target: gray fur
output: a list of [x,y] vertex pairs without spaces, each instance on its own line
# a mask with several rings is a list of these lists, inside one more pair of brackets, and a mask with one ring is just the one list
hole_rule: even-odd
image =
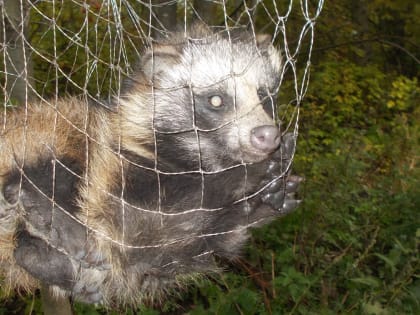
[[[87,303],[128,304],[161,299],[175,287],[184,285],[199,274],[218,271],[213,256],[237,257],[247,237],[248,228],[266,223],[278,216],[291,211],[298,204],[294,195],[301,178],[289,175],[296,142],[295,135],[282,135],[275,127],[275,97],[282,68],[280,54],[264,36],[258,37],[215,34],[199,28],[187,38],[177,34],[173,38],[152,44],[145,52],[138,69],[126,83],[126,88],[110,109],[73,99],[60,101],[50,108],[37,105],[28,106],[29,117],[27,130],[30,138],[16,144],[16,136],[21,130],[18,124],[24,113],[17,111],[7,127],[15,131],[1,134],[0,147],[7,149],[0,159],[3,200],[0,209],[0,244],[12,244],[1,249],[0,268],[13,268],[19,271],[15,278],[8,278],[18,286],[31,287],[36,279],[48,283],[56,294],[67,294]],[[26,146],[26,163],[21,165],[22,158],[21,146]],[[54,121],[60,134],[52,135],[50,129]],[[219,102],[212,103],[211,98],[216,95]],[[17,163],[9,162],[12,155]],[[54,118],[57,109],[60,119]]]

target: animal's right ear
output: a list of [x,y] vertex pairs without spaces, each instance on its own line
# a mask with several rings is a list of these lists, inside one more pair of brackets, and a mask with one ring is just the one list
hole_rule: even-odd
[[257,46],[261,49],[267,49],[271,44],[272,46],[272,39],[271,35],[267,34],[256,34],[256,38]]
[[174,65],[179,62],[179,52],[174,45],[160,44],[154,44],[149,48],[148,48],[141,60],[141,68],[146,77],[150,81],[154,81],[154,78],[158,76],[169,69]]
[[281,52],[273,46],[272,39],[271,35],[265,34],[258,34],[257,33],[256,38],[257,45],[261,52],[268,57],[274,67],[279,72],[281,68],[283,63],[282,60]]

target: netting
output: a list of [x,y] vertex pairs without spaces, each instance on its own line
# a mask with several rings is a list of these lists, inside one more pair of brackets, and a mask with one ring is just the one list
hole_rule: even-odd
[[[233,257],[246,237],[244,233],[249,227],[259,226],[277,213],[286,213],[298,202],[287,194],[301,180],[290,175],[299,125],[299,108],[308,86],[310,62],[314,38],[314,27],[324,1],[181,1],[97,0],[73,1],[44,0],[32,1],[5,1],[1,3],[1,70],[3,109],[0,150],[2,197],[0,213],[1,227],[2,267],[11,270],[15,260],[35,278],[81,296],[87,301],[110,300],[124,292],[115,293],[117,284],[105,284],[110,290],[88,298],[102,283],[126,283],[127,287],[139,288],[136,282],[151,296],[173,275],[183,275],[189,272],[207,272],[211,254]],[[77,266],[77,280],[69,284],[54,277],[54,267],[46,262],[52,258],[60,262],[60,279],[67,266]],[[48,258],[34,257],[27,244],[39,241],[40,247],[56,250]],[[25,285],[21,271],[8,275],[9,281]],[[50,276],[40,276],[44,271],[34,266],[34,261],[49,267]],[[131,290],[122,300],[136,300]],[[268,126],[271,120],[277,121],[277,127]],[[140,281],[129,273],[142,274]],[[23,249],[12,254],[13,246]],[[88,276],[93,269],[95,280]],[[149,280],[158,272],[157,280]]]

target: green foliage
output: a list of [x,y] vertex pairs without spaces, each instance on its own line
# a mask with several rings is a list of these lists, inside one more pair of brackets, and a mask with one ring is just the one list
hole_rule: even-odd
[[[241,275],[229,273],[225,275],[221,275],[220,278],[216,279],[212,282],[208,281],[203,282],[197,289],[193,297],[194,303],[198,307],[193,308],[190,313],[192,315],[205,314],[213,314],[228,315],[238,313],[255,314],[264,309],[263,304],[261,301],[261,294],[252,287],[252,283]],[[202,300],[204,296],[206,300]],[[208,307],[204,306],[208,303]]]
[[[87,92],[97,98],[105,98],[117,91],[120,77],[129,73],[142,43],[134,25],[125,6],[120,7],[120,15],[113,15],[107,6],[97,1],[91,0],[84,4],[70,1],[42,1],[32,8],[31,13],[30,42],[36,48],[31,55],[34,66],[34,73],[37,91],[44,97],[58,94],[62,95],[66,93],[75,95]],[[130,5],[141,15],[141,6],[135,2]],[[109,26],[116,23],[122,23],[121,29]]]

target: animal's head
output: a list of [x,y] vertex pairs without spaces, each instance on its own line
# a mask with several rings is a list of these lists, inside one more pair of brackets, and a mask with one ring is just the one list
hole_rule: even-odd
[[[202,168],[209,171],[218,170],[241,162],[250,163],[263,160],[278,147],[280,140],[279,129],[275,122],[275,94],[278,87],[282,65],[280,53],[273,46],[268,36],[262,35],[255,36],[231,34],[216,34],[200,29],[187,37],[180,35],[164,42],[152,44],[141,60],[139,81],[149,86],[147,99],[136,100],[136,95],[143,92],[134,88],[131,98],[132,106],[147,103],[152,118],[148,118],[158,144],[157,153],[160,160],[178,159],[188,161],[188,168]],[[144,115],[144,108],[136,111],[133,107],[130,116]]]

